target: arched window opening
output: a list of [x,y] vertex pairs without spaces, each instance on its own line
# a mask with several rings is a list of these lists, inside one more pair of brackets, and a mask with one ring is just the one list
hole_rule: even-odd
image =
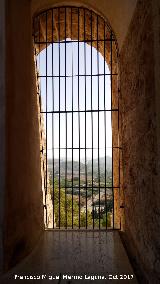
[[119,116],[117,51],[116,42],[113,32],[104,19],[92,11],[85,8],[64,7],[50,9],[36,16],[34,20],[34,40],[36,59],[38,85],[40,101],[40,117],[41,139],[42,180],[45,181],[42,187],[44,195],[44,212],[46,228],[63,229],[105,229],[119,227],[120,223],[118,211],[119,207],[120,185],[120,159],[119,136]]

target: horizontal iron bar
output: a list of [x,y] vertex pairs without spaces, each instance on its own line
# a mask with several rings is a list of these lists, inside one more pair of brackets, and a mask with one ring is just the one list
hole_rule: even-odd
[[[77,110],[71,111],[73,110],[69,111],[70,110],[66,111],[47,111],[47,113],[57,113],[57,114],[62,113],[79,113],[92,112],[90,113],[94,112],[98,112],[96,113],[101,112],[106,112],[104,111],[110,112],[114,112],[112,111],[117,112],[118,112],[118,109],[114,109],[110,110],[106,109],[107,110],[102,109],[104,110],[98,109],[100,110]],[[41,113],[46,113],[45,111],[41,111]]]
[[72,230],[72,227],[68,227],[67,229],[63,227],[62,226],[59,230],[58,226],[56,229],[56,227],[53,229],[46,228],[45,231],[48,231],[53,232],[51,231],[57,232],[61,231],[62,232],[74,232],[83,231],[87,232],[85,231],[90,232],[100,232],[100,231],[104,232],[108,231],[106,232],[118,231],[121,229],[119,228],[120,229],[114,228],[114,229],[111,227],[106,228],[108,229],[104,228],[105,229],[101,228],[99,230],[98,225],[96,229],[96,226],[93,230],[93,228],[87,228],[87,229],[84,227],[79,228],[81,229],[77,228],[76,230],[75,226]]
[[[94,40],[94,39],[90,40],[81,40],[77,41],[79,40],[75,40],[67,41],[69,40],[65,41],[52,41],[54,42],[50,41],[35,41],[34,44],[39,44],[37,45],[46,44],[50,44],[54,43],[58,44],[62,44],[73,43],[71,44],[76,43],[87,43],[91,42],[89,43],[93,42],[97,43],[97,39]],[[98,39],[98,42],[103,42],[107,41],[111,42],[111,41],[115,42],[115,39],[107,38],[105,39]]]
[[[96,147],[92,148],[93,147],[72,147],[74,148],[70,147],[65,148],[67,147],[60,147],[60,150],[66,150],[66,149],[70,150],[74,149],[72,150],[80,150],[78,149],[82,150],[86,150],[84,149],[89,150],[93,150],[91,149],[95,150],[99,150],[98,149],[102,150],[103,149],[104,151],[104,148],[99,147],[101,148]],[[118,147],[115,146],[111,147],[113,146],[108,147],[110,146],[106,147],[108,149],[116,148],[117,149],[121,149],[121,148],[117,146]],[[55,150],[59,150],[59,147],[54,147]],[[50,147],[48,150],[52,150]],[[42,153],[42,150],[41,151]]]
[[58,76],[60,75],[52,75],[54,76],[50,75],[46,75],[48,76],[44,75],[37,75],[38,78],[71,78],[78,77],[76,78],[83,77],[91,77],[106,76],[115,76],[119,75],[117,73],[113,73],[113,74],[108,73],[106,74],[88,74],[84,75],[86,74],[82,74],[78,75],[78,74],[71,76],[73,75],[65,75],[67,76],[63,75]]
[[[93,186],[79,186],[81,187],[77,186],[73,186],[73,188],[75,188],[80,189],[78,188],[85,189],[83,188],[88,189],[93,188],[97,189],[101,188],[102,189],[115,189],[113,188],[118,189],[121,187],[119,185],[118,187],[112,186],[114,187],[108,186],[100,186],[99,185],[95,186],[91,187]],[[68,186],[64,187],[67,188],[72,189],[72,186]]]

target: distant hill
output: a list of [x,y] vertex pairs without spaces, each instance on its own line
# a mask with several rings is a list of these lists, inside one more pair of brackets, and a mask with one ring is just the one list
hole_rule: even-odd
[[[112,158],[110,156],[106,156],[106,160],[105,157],[100,157],[99,159],[99,163],[100,169],[101,171],[105,169],[105,159],[106,161],[106,169],[107,171],[111,171],[112,169]],[[98,158],[94,159],[93,160],[93,166],[94,170],[98,170]],[[92,169],[92,160],[89,160],[87,164],[88,170]]]
[[[106,156],[106,170],[107,172],[111,172],[112,168],[112,158],[108,156]],[[102,175],[105,171],[105,157],[100,157],[99,160],[100,172]],[[93,160],[93,171],[95,175],[98,171],[98,158],[94,159]],[[61,173],[64,173],[66,168],[66,163],[64,159],[60,160],[60,167]],[[55,159],[54,162],[54,167],[55,173],[59,173],[59,159]],[[87,173],[90,174],[92,173],[92,160],[90,159],[87,163]],[[73,170],[74,172],[78,172],[79,170],[79,162],[74,160],[73,163]],[[53,161],[52,159],[48,159],[48,169],[51,173],[53,169]],[[67,161],[67,172],[70,173],[72,172],[72,161],[68,160],[70,161]],[[85,172],[85,165],[84,161],[83,164],[81,161],[80,165],[80,169],[81,173]]]
[[[65,160],[60,160],[60,164],[61,172],[65,171],[66,167],[66,163]],[[59,159],[55,159],[54,162],[54,166],[55,172],[59,172]],[[73,167],[74,171],[79,171],[79,162],[77,161],[73,161]],[[70,172],[72,171],[72,161],[68,160],[70,161],[67,161],[67,171]],[[53,161],[52,159],[48,159],[48,169],[52,171],[53,167]],[[85,171],[85,164],[81,163],[80,164],[80,168],[82,172]]]

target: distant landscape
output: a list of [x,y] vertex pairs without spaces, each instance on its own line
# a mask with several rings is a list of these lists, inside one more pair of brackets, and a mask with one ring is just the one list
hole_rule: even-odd
[[[111,214],[113,206],[112,201],[112,158],[106,155],[106,163],[105,161],[105,157],[99,157],[99,170],[98,167],[98,159],[93,159],[93,174],[92,171],[92,160],[87,161],[86,166],[84,162],[73,161],[73,173],[72,170],[72,161],[68,160],[66,165],[65,159],[60,159],[60,181],[59,178],[59,160],[57,159],[54,160],[54,174],[53,171],[53,160],[48,158],[48,170],[50,178],[49,177],[51,188],[51,195],[53,195],[53,176],[54,178],[55,213],[56,223],[60,222],[59,221],[59,203],[61,208],[61,226],[65,226],[65,215],[66,203],[67,205],[67,213],[68,217],[67,220],[68,226],[71,225],[71,221],[72,217],[71,213],[72,201],[72,196],[73,194],[74,206],[74,220],[75,226],[78,226],[78,212],[80,207],[82,226],[85,226],[86,219],[86,207],[87,209],[87,220],[88,224],[92,225],[93,218],[95,218],[95,222],[99,223],[99,217],[101,220],[102,226],[106,226],[106,209],[107,211],[107,218],[108,226],[110,226],[111,220]],[[59,202],[58,194],[59,190],[59,187],[60,185],[61,199]],[[106,177],[105,174],[105,162],[106,164]],[[79,174],[79,165],[80,167],[80,177]],[[80,205],[79,202],[79,195],[80,197]]]
[[[107,177],[111,176],[112,166],[112,158],[108,156],[106,156],[106,161],[105,160],[105,157],[100,157],[99,160],[99,168],[100,174],[101,176],[105,174],[105,162],[106,162],[106,172]],[[85,167],[86,165],[87,171],[87,175],[92,175],[92,160],[90,160],[85,164],[85,162],[80,162],[80,169],[81,175],[85,174]],[[62,176],[65,173],[66,169],[66,163],[65,159],[61,159],[60,162],[60,172]],[[98,175],[98,159],[93,159],[93,175],[94,177]],[[75,177],[75,174],[79,173],[79,161],[73,161],[73,174]],[[59,159],[55,159],[54,162],[54,171],[56,175],[59,174]],[[67,175],[71,175],[72,173],[72,162],[71,160],[67,160]],[[52,174],[53,168],[53,161],[52,159],[48,159],[48,169]]]

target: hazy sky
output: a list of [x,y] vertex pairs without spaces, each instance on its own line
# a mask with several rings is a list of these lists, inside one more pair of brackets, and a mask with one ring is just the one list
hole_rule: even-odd
[[[59,87],[59,78],[48,78],[46,83],[46,78],[41,78],[41,94],[43,111],[56,111],[65,111],[65,106],[67,111],[72,110],[72,92],[73,94],[73,109],[78,111],[78,77],[76,76],[78,73],[78,44],[74,42],[66,43],[66,75],[71,77],[66,78],[66,94],[65,91],[65,78],[60,78],[60,90]],[[59,113],[52,115],[52,113],[47,115],[47,147],[48,157],[52,157],[53,153],[53,145],[54,147],[54,157],[57,158],[59,157],[59,144]],[[105,119],[104,112],[100,112],[99,117],[99,127],[98,124],[98,112],[93,112],[93,142],[94,148],[98,148],[98,130],[100,137],[99,146],[100,148],[99,153],[101,157],[105,155],[105,138],[104,123]],[[105,108],[110,111],[111,107],[111,99],[110,76],[106,74],[105,79],[105,95],[104,92],[104,76],[99,76],[99,109],[104,109],[104,94],[105,96]],[[79,75],[91,75],[91,46],[84,43],[80,43],[79,47],[80,68]],[[59,76],[59,51],[60,53],[60,73],[63,77],[65,74],[65,43],[60,43],[60,52],[58,43],[53,43],[53,73],[55,76]],[[52,76],[52,44],[48,48],[43,50],[38,57],[38,68],[41,76]],[[85,110],[85,79],[86,81],[86,109],[91,110],[91,77],[83,77],[79,77],[79,94],[80,98],[79,103],[80,110]],[[104,65],[104,57],[98,52],[99,67],[98,68],[97,54],[97,50],[92,47],[92,75],[108,73],[110,73],[107,64]],[[92,108],[97,111],[98,108],[98,76],[92,76]],[[66,114],[60,114],[60,148],[66,147]],[[78,148],[79,146],[79,138],[78,113],[73,113],[73,147]],[[91,149],[92,146],[91,112],[88,112],[86,116],[86,146]],[[106,112],[106,147],[112,147],[111,120],[111,112]],[[67,147],[72,147],[72,113],[67,113]],[[85,114],[80,112],[80,147],[85,147]],[[79,160],[79,151],[75,149],[74,152],[74,160]],[[87,149],[87,159],[91,159],[92,155],[92,151]],[[106,154],[111,156],[111,148],[106,148]],[[94,158],[98,157],[98,150],[94,149]],[[61,158],[65,158],[65,150],[61,150]],[[71,159],[71,150],[67,150],[68,159]],[[84,160],[84,150],[81,150],[81,160]],[[52,133],[52,118],[54,123],[54,133]],[[47,53],[47,74],[46,71],[46,51]],[[46,84],[47,86],[47,107],[46,104]],[[46,125],[46,117],[44,113],[44,121]],[[66,107],[65,105],[65,94],[66,95]],[[59,92],[60,94],[60,105],[59,102]],[[54,137],[52,142],[53,135]]]

